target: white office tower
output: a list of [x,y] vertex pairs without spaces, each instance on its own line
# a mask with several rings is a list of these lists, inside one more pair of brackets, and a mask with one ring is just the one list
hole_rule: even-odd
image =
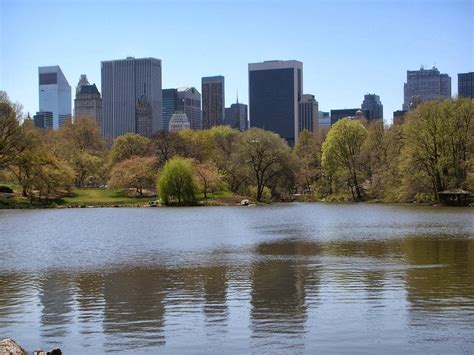
[[39,78],[39,112],[53,112],[53,129],[57,130],[66,120],[71,118],[71,88],[59,66],[47,66],[38,68]]

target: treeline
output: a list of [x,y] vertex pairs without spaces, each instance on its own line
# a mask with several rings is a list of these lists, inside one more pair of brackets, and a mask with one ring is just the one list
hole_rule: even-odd
[[135,189],[137,194],[156,189],[164,203],[194,203],[199,193],[205,198],[212,192],[227,191],[261,201],[286,200],[297,194],[308,200],[360,200],[375,199],[389,202],[436,201],[440,191],[452,188],[459,188],[474,191],[473,157],[474,149],[473,101],[464,99],[425,103],[408,113],[403,124],[386,127],[381,120],[370,123],[346,119],[340,120],[328,131],[320,130],[316,135],[306,131],[301,133],[296,146],[292,149],[277,134],[254,128],[243,133],[226,126],[219,126],[200,131],[160,132],[149,138],[131,134],[118,137],[109,148],[101,137],[100,130],[92,120],[78,117],[74,123],[68,122],[57,131],[36,129],[31,119],[23,119],[20,125],[21,107],[10,102],[6,93],[0,91],[0,180],[20,184],[24,195],[31,199],[56,197],[76,187],[93,186],[106,186],[113,189]]

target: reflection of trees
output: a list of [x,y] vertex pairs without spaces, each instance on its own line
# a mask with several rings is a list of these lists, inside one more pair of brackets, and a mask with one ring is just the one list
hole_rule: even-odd
[[102,321],[104,307],[104,276],[100,273],[85,273],[78,275],[75,281],[77,286],[77,293],[76,298],[78,306],[78,317],[80,325],[84,327],[80,330],[82,334],[87,334],[102,331],[94,326]]
[[16,315],[21,315],[24,311],[22,307],[29,297],[32,288],[31,281],[28,276],[24,276],[19,274],[0,274],[0,320],[1,318],[0,327],[5,327],[12,323],[12,318]]
[[449,306],[462,306],[467,298],[474,302],[474,241],[468,239],[436,238],[409,238],[401,241],[401,248],[405,255],[409,264],[415,266],[406,271],[408,298],[415,308],[435,308]]
[[49,273],[42,277],[39,281],[40,292],[39,297],[43,307],[42,311],[41,320],[42,329],[44,336],[57,339],[64,336],[69,332],[66,326],[72,321],[73,313],[74,289],[69,276],[65,274],[53,273]]
[[[110,338],[112,347],[116,342],[122,344],[119,348],[123,348],[123,343],[131,342],[135,345],[147,347],[161,345],[165,342],[162,329],[164,324],[164,306],[163,301],[166,287],[164,270],[157,268],[151,270],[138,268],[130,270],[126,269],[115,271],[105,275],[104,292],[105,305],[103,325],[104,331],[107,335],[118,335],[114,338]],[[141,342],[134,342],[127,335],[137,336],[141,337]]]
[[282,344],[287,343],[293,338],[295,348],[304,344],[303,337],[307,315],[306,294],[308,285],[307,280],[317,281],[310,288],[318,289],[319,278],[309,274],[307,267],[302,260],[298,260],[295,256],[317,255],[321,252],[318,244],[314,243],[294,241],[283,241],[276,243],[263,244],[257,247],[257,253],[268,258],[255,263],[251,275],[252,281],[251,302],[252,308],[251,313],[253,333],[253,339],[261,339],[263,345],[266,337],[275,337],[276,333],[283,337]]

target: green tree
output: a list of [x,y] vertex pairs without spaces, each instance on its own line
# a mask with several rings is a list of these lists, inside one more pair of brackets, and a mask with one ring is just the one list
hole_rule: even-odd
[[214,190],[222,179],[222,175],[220,175],[216,166],[211,160],[207,162],[196,162],[194,165],[194,172],[196,176],[202,191],[206,200],[207,198],[207,192],[213,192]]
[[149,153],[150,141],[149,139],[138,134],[132,133],[127,133],[127,134],[117,137],[113,144],[110,154],[111,165],[113,165],[121,161],[129,159],[135,156],[144,157]]
[[119,188],[123,189],[130,188],[134,188],[141,195],[143,195],[143,189],[151,189],[154,187],[157,173],[154,169],[155,162],[155,158],[149,157],[139,157],[135,156],[131,158],[120,162],[115,165],[112,170],[110,179],[108,183],[108,188],[115,189]]
[[44,134],[36,128],[31,120],[25,120],[20,129],[20,136],[15,145],[16,152],[14,162],[10,165],[10,169],[16,177],[18,182],[22,187],[22,194],[29,197],[32,201],[37,190],[39,197],[45,196],[56,195],[62,191],[69,191],[73,180],[73,171],[67,162],[58,158],[54,154],[46,143]]
[[[403,182],[406,193],[406,199],[412,199],[414,190],[410,187],[414,183],[421,184],[437,198],[440,191],[451,188],[467,188],[470,163],[473,153],[474,126],[473,122],[474,112],[473,100],[465,99],[458,100],[449,100],[438,102],[428,102],[420,104],[416,109],[408,114],[404,130],[406,135],[405,145],[402,152],[403,158],[402,166],[406,177]],[[409,177],[416,177],[416,181]]]
[[185,204],[187,205],[194,204],[196,200],[195,196],[196,188],[193,178],[193,168],[190,160],[179,157],[174,157],[165,164],[159,176],[157,184],[157,189],[160,197],[166,205],[170,205],[171,203],[176,202],[180,205]]
[[321,165],[321,141],[319,141],[317,136],[307,130],[303,130],[299,135],[298,140],[293,150],[294,159],[298,161],[300,165],[297,176],[297,183],[299,188],[304,192],[311,193],[313,184],[320,179],[322,174]]
[[153,154],[157,157],[158,161],[158,166],[162,166],[170,159],[176,155],[186,155],[186,143],[177,132],[171,132],[161,131],[151,137],[151,149]]
[[4,169],[10,165],[14,159],[15,155],[15,142],[19,139],[20,133],[20,129],[15,108],[9,100],[7,94],[0,90],[0,170]]
[[362,190],[361,183],[364,179],[361,158],[361,150],[367,135],[367,131],[361,122],[345,118],[336,122],[331,128],[322,147],[322,165],[324,170],[333,176],[339,173],[350,187],[352,196],[354,200],[362,200]]
[[67,161],[75,171],[75,182],[77,187],[82,187],[87,183],[105,181],[104,171],[105,159],[106,155],[105,142],[101,136],[100,130],[96,123],[92,119],[78,117],[73,123],[70,119],[57,131],[49,132],[50,146],[58,157]]
[[232,147],[233,148],[235,161],[239,163],[240,169],[244,169],[248,175],[249,181],[257,188],[256,197],[257,201],[261,201],[264,188],[271,185],[276,186],[275,180],[279,179],[279,175],[285,173],[291,159],[291,151],[286,142],[276,134],[271,132],[256,128],[252,128],[239,135]]

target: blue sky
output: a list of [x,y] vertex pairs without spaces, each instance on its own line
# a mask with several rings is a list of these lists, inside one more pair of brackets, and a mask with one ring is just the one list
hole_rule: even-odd
[[157,57],[162,60],[163,87],[195,86],[200,92],[201,76],[224,75],[226,82],[226,105],[233,103],[238,89],[240,102],[248,103],[248,63],[274,59],[294,59],[302,61],[304,66],[304,92],[314,94],[322,110],[359,107],[366,92],[380,95],[384,108],[385,120],[390,124],[393,110],[401,109],[406,71],[436,65],[442,73],[448,73],[452,78],[452,94],[457,94],[457,73],[474,71],[474,0],[418,1],[399,0],[270,1],[258,0],[226,1],[208,0],[154,1],[140,0],[116,1],[0,0],[0,89],[7,91],[12,100],[22,103],[27,113],[38,111],[37,66],[60,65],[71,86],[76,87],[80,74],[84,74],[100,88],[100,61],[129,57]]

